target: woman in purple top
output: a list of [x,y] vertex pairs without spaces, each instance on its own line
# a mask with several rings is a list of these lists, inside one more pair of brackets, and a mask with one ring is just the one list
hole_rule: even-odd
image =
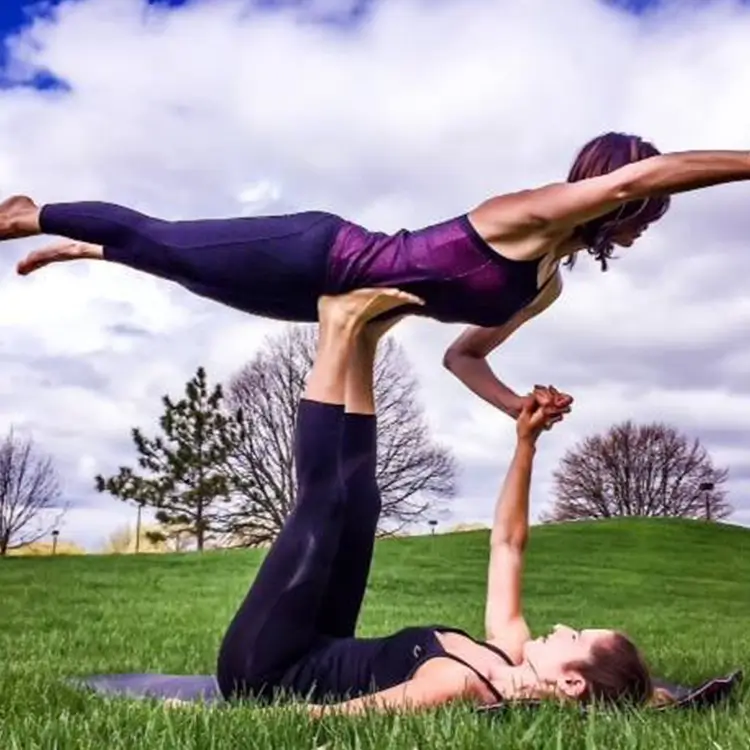
[[723,183],[750,179],[750,151],[694,151],[661,155],[653,145],[634,135],[609,133],[593,139],[579,153],[565,182],[493,197],[466,214],[426,228],[389,234],[370,231],[331,213],[312,211],[282,216],[169,222],[149,217],[124,207],[95,201],[37,206],[28,197],[16,196],[0,204],[0,240],[49,233],[72,239],[32,253],[17,265],[23,275],[54,262],[83,258],[109,260],[176,282],[198,294],[253,314],[291,321],[316,321],[319,296],[342,294],[358,288],[396,287],[425,301],[402,311],[470,326],[447,350],[443,364],[477,394],[514,418],[520,413],[522,399],[496,378],[485,358],[521,325],[547,308],[561,293],[560,263],[572,267],[579,251],[591,253],[606,268],[615,246],[628,247],[669,208],[669,195]]

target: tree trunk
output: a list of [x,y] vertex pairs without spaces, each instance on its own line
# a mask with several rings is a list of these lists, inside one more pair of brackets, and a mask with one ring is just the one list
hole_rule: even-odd
[[204,536],[203,511],[203,502],[199,501],[197,509],[196,526],[196,534],[197,548],[199,552],[202,552],[204,547]]

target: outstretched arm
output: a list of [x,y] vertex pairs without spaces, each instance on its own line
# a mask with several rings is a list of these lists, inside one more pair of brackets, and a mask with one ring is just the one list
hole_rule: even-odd
[[575,182],[556,183],[539,188],[494,198],[487,202],[483,210],[484,216],[505,229],[533,228],[537,230],[564,231],[608,213],[626,203],[651,197],[683,193],[721,184],[750,180],[750,151],[687,151],[654,156],[628,164],[607,174]]
[[524,555],[529,534],[529,500],[532,472],[537,440],[540,433],[562,418],[562,413],[568,410],[572,399],[552,389],[538,389],[533,397],[525,397],[517,425],[517,439],[514,454],[496,505],[490,542],[490,557],[485,618],[486,639],[503,649],[514,659],[519,659],[523,643],[529,638],[529,630],[522,612],[522,579]]
[[495,374],[487,361],[487,357],[519,328],[545,310],[561,295],[562,282],[554,279],[549,285],[542,296],[520,311],[503,326],[492,328],[471,327],[466,330],[450,345],[443,358],[443,365],[475,394],[514,419],[521,413],[522,398],[500,380]]

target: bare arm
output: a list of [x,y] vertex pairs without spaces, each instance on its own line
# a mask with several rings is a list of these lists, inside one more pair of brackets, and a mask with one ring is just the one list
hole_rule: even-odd
[[494,641],[509,636],[509,630],[528,631],[522,612],[522,585],[523,559],[528,537],[528,519],[529,497],[535,447],[532,440],[519,440],[496,505],[490,541],[490,556],[485,620],[486,640]]
[[572,228],[609,212],[628,202],[660,195],[669,195],[692,191],[711,186],[733,182],[750,180],[750,151],[686,151],[650,157],[624,166],[605,175],[570,183],[558,183],[492,199],[485,204],[482,210],[486,221],[492,216],[495,226],[510,230],[528,229],[558,231]]
[[490,541],[490,557],[485,622],[487,640],[501,647],[513,658],[520,659],[524,642],[531,636],[522,611],[522,579],[524,556],[529,533],[529,498],[536,442],[541,431],[548,429],[568,411],[572,398],[551,388],[536,387],[533,397],[523,399],[523,408],[516,425],[517,441],[513,457],[496,504]]
[[455,700],[484,696],[485,690],[473,672],[463,665],[448,659],[435,658],[424,668],[422,675],[400,684],[382,691],[340,703],[327,705],[311,705],[308,709],[309,714],[315,717],[319,717],[331,714],[361,714],[369,712],[381,712],[425,709],[438,706]]
[[489,328],[472,327],[463,332],[446,351],[443,361],[445,367],[478,396],[515,419],[520,412],[522,399],[495,375],[487,360],[488,355],[524,324],[545,310],[560,296],[562,285],[559,279],[551,282],[545,291],[544,295],[519,312],[504,325],[496,328]]

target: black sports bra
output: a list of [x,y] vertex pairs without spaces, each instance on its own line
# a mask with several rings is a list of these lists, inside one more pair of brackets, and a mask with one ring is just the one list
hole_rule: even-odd
[[434,637],[434,644],[423,653],[410,672],[407,679],[410,679],[419,668],[428,661],[434,658],[447,658],[457,662],[471,670],[489,690],[497,702],[501,702],[503,697],[487,678],[469,663],[457,656],[446,651],[437,637],[437,633],[454,633],[462,635],[477,644],[490,650],[500,657],[510,666],[514,666],[513,661],[503,650],[485,641],[479,641],[461,629],[442,626],[436,626],[432,629]]

